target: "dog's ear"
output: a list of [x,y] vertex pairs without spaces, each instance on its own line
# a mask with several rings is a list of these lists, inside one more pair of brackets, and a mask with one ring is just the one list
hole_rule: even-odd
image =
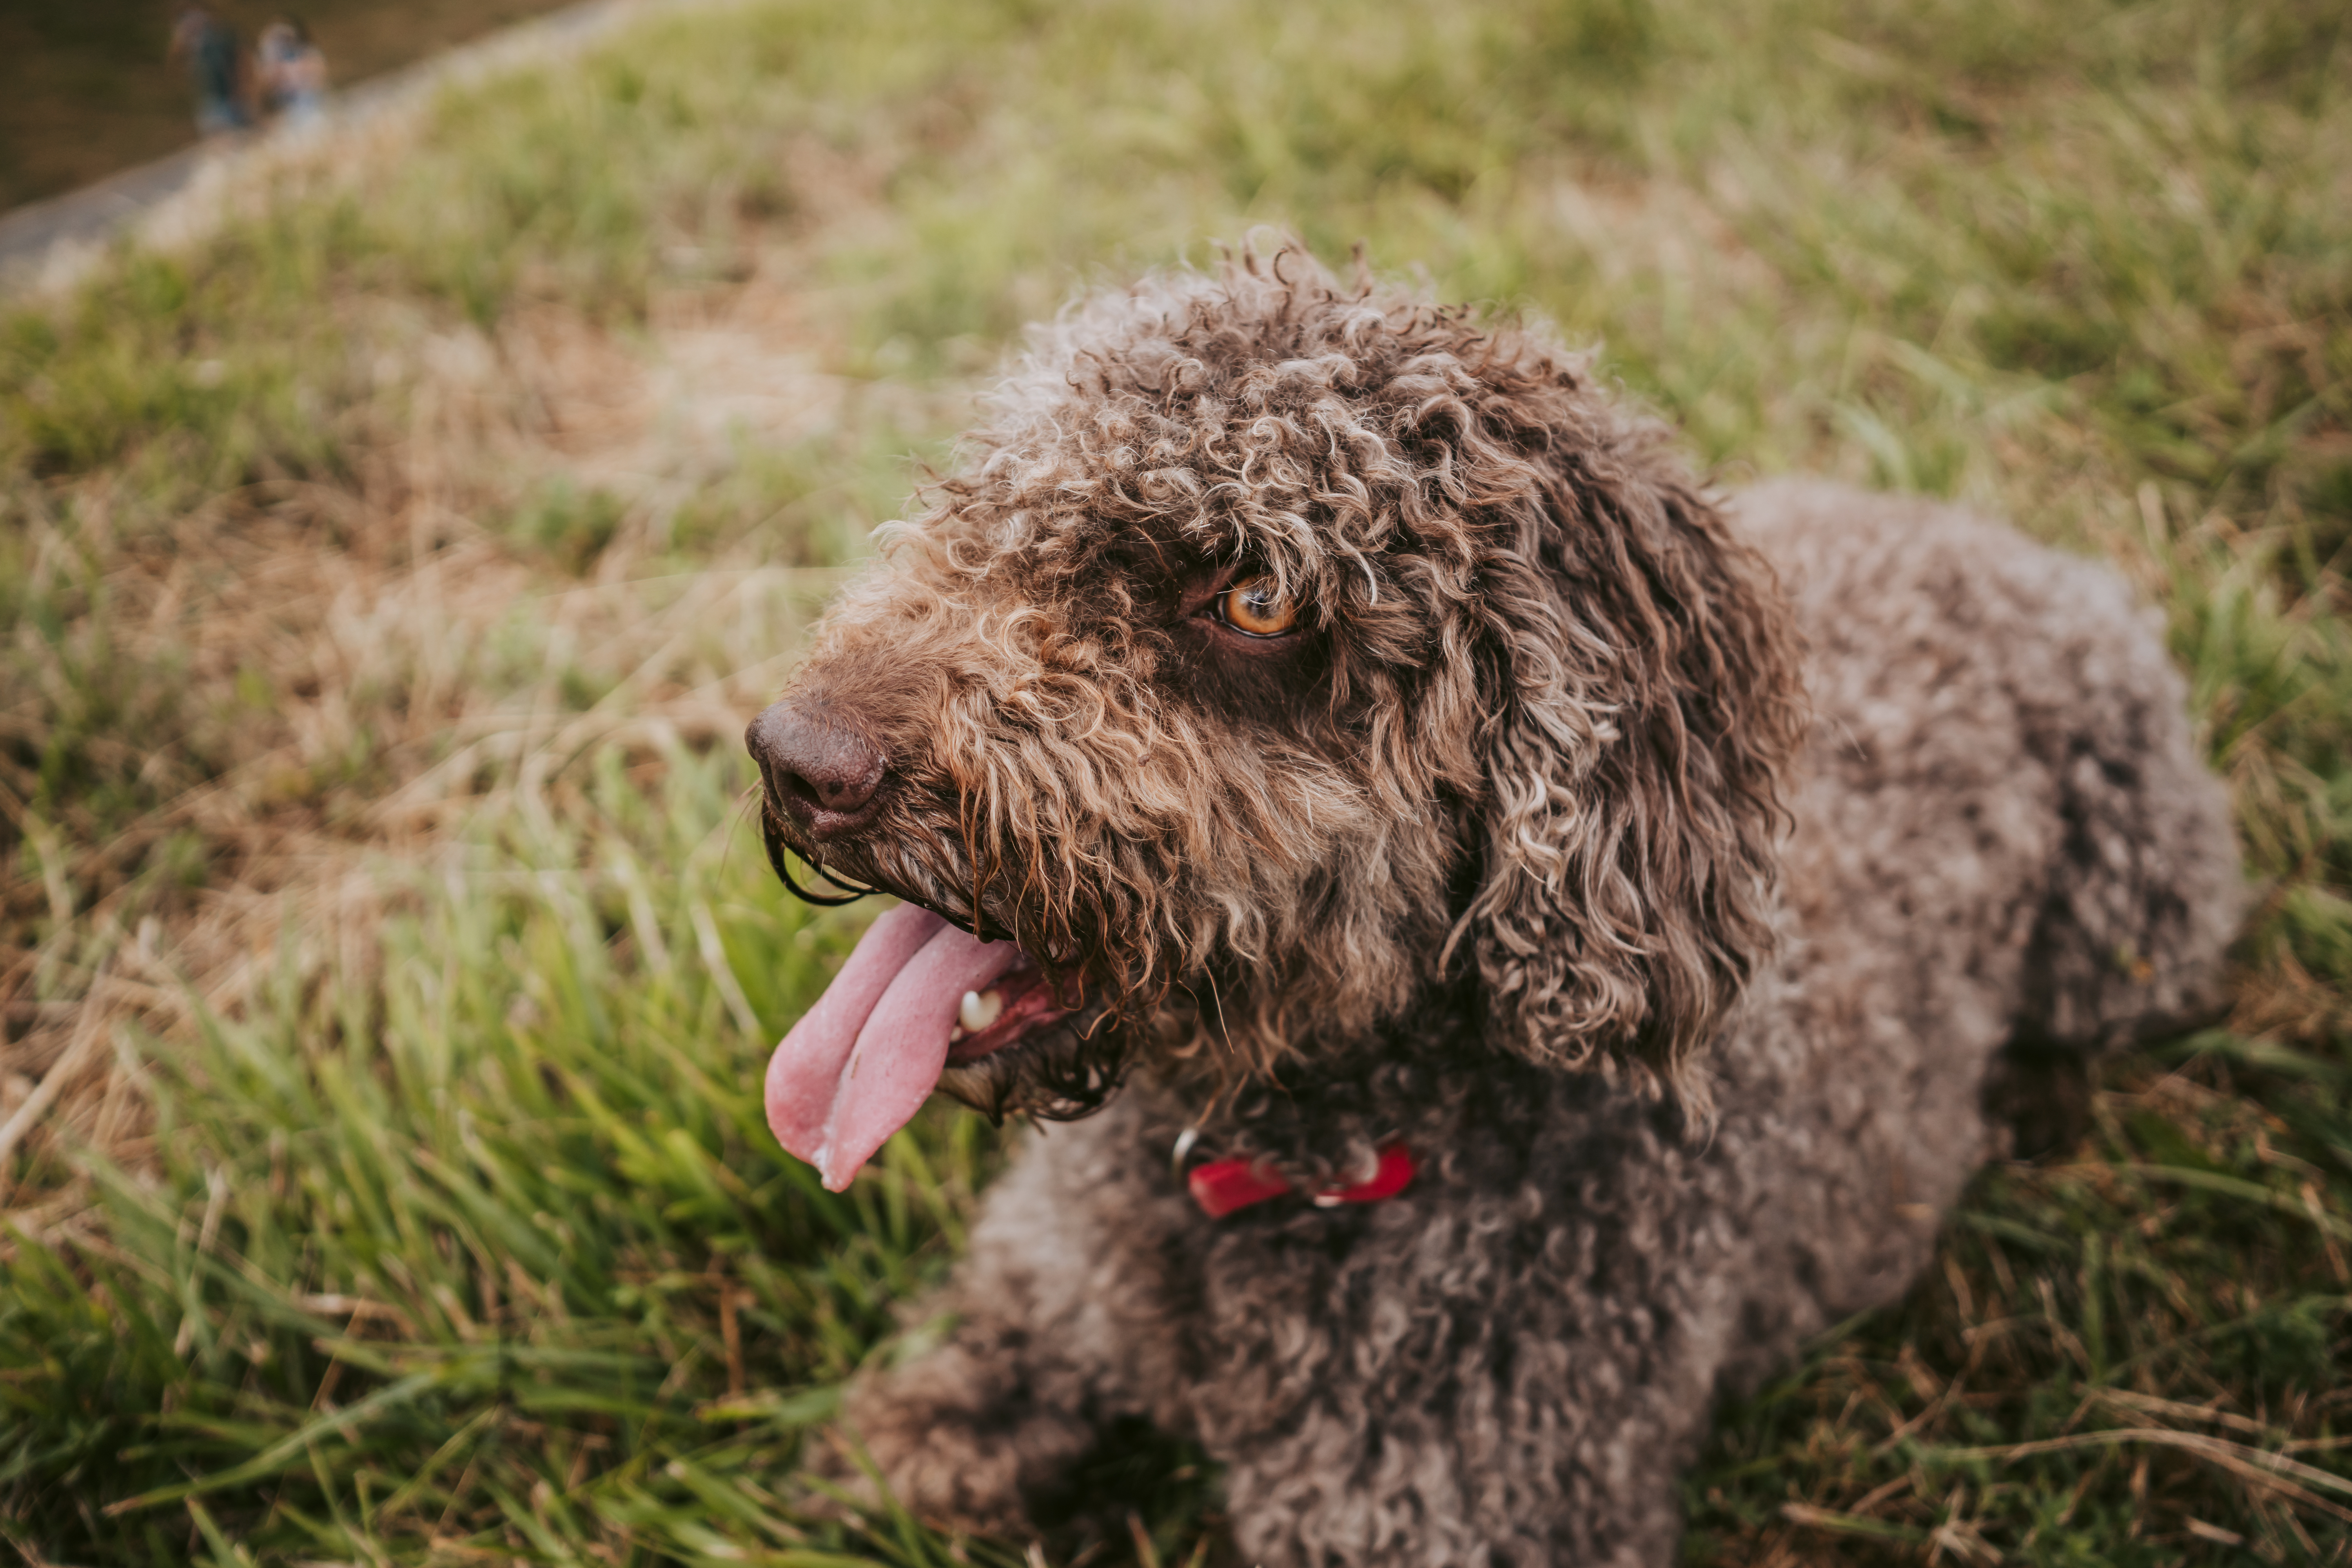
[[1779,777],[1801,734],[1801,703],[1790,618],[1769,570],[1637,427],[1618,426],[1613,442],[1530,453],[1536,480],[1494,512],[1479,569],[1484,640],[1483,866],[1479,885],[1454,933],[1475,956],[1496,1042],[1547,1065],[1629,1067],[1703,1112],[1707,1094],[1691,1057],[1769,952],[1780,832]]

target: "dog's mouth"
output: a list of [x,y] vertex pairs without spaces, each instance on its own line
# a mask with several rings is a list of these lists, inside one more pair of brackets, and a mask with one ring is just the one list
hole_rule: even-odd
[[946,1070],[989,1058],[1068,1015],[1042,970],[1012,942],[984,941],[928,909],[908,902],[884,913],[869,929],[826,991],[784,1037],[772,1058],[765,1079],[765,1106],[770,1126],[786,1150],[817,1167],[826,1189],[842,1192],[870,1156],[919,1110]]

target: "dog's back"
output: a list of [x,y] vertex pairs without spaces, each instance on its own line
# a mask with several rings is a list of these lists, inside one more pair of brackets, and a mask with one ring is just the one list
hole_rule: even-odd
[[[1759,1142],[1759,1182],[1778,1191],[1759,1215],[1760,1235],[1780,1237],[1758,1261],[1760,1280],[1785,1279],[1784,1305],[1808,1328],[1895,1297],[1928,1260],[1937,1229],[1969,1173],[1986,1159],[2072,1141],[2090,1058],[2102,1049],[2193,1022],[2214,1005],[2222,956],[2243,908],[2237,847],[2224,790],[2202,763],[2158,618],[2111,568],[2066,555],[1956,508],[1811,481],[1779,481],[1734,500],[1734,522],[1775,566],[1802,631],[1813,731],[1795,787],[1784,881],[1784,949],[1715,1058],[1727,1078],[1725,1140]],[[1727,1370],[1762,1373],[1789,1348],[1789,1335],[1765,1335]]]
[[[2033,543],[2013,530],[1938,504],[1794,479],[1760,487],[1738,498],[1732,515],[1778,571],[1808,646],[1804,674],[1815,724],[1785,895],[1801,925],[1816,931],[1868,921],[1857,900],[1919,931],[1923,968],[1948,963],[1953,942],[2023,963],[2015,977],[1983,964],[1982,980],[2004,997],[2006,1029],[2038,1045],[2090,1051],[2177,1025],[2211,1005],[2220,956],[2241,916],[2239,858],[2224,791],[2201,761],[2186,710],[2187,688],[2165,652],[2160,620],[2112,569]],[[2012,864],[2022,875],[2016,886],[1986,879]],[[1884,952],[1889,928],[1874,924],[1866,945]]]

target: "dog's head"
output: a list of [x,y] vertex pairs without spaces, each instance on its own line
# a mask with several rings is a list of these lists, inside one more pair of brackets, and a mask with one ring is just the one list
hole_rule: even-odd
[[1097,1105],[1139,1056],[1244,1075],[1361,1041],[1432,1007],[1478,1018],[1491,1045],[1564,1069],[1613,1064],[1689,1096],[1691,1055],[1768,948],[1779,773],[1797,738],[1799,694],[1786,618],[1765,572],[1663,449],[1660,430],[1615,408],[1579,361],[1540,335],[1361,283],[1342,286],[1295,248],[1088,300],[1045,331],[923,518],[887,530],[887,563],[829,615],[788,694],[751,726],[772,856],[900,897],[771,1067],[771,1121],[836,1187],[940,1084],[986,1108],[1067,1116]]

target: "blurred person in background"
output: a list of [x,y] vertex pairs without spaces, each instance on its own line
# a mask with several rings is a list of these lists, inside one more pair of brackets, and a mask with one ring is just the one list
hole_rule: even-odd
[[242,94],[241,54],[236,30],[203,5],[187,5],[180,10],[173,29],[169,55],[172,59],[187,61],[195,97],[195,121],[200,133],[208,136],[244,128],[253,121]]
[[307,132],[322,123],[328,76],[326,61],[300,20],[281,15],[261,32],[257,51],[259,84],[265,103],[276,110],[282,123],[292,130]]

